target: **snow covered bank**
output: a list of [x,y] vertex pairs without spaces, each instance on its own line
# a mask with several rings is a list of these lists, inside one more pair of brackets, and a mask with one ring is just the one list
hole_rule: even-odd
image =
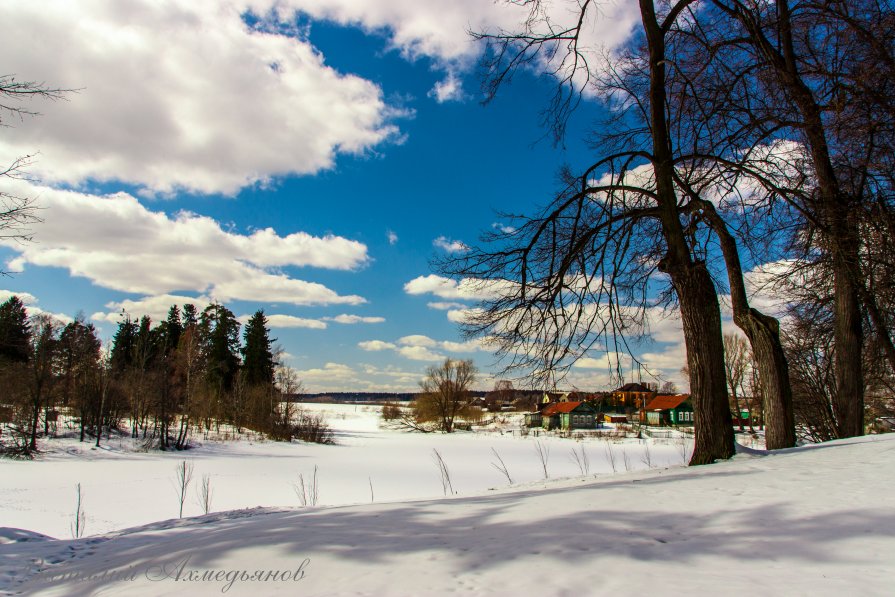
[[848,440],[769,455],[739,455],[732,461],[705,467],[645,471],[601,478],[569,479],[522,489],[501,489],[470,497],[309,509],[240,511],[165,522],[75,541],[50,539],[36,535],[6,532],[0,548],[0,582],[7,591],[43,595],[222,595],[390,595],[603,595],[655,594],[668,595],[760,594],[783,595],[890,595],[895,574],[895,498],[890,471],[895,449],[895,435]]

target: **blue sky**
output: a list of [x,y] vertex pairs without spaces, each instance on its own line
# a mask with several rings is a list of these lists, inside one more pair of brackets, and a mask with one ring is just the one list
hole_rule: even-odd
[[[603,108],[591,100],[578,112],[564,148],[544,140],[539,115],[554,85],[550,79],[521,75],[492,103],[482,107],[475,64],[481,50],[467,36],[466,30],[514,26],[520,10],[482,0],[367,2],[343,0],[204,0],[177,7],[141,0],[118,4],[87,0],[28,3],[0,0],[0,41],[6,74],[78,90],[63,101],[26,106],[42,113],[0,131],[0,159],[38,152],[27,181],[2,181],[8,192],[35,197],[44,210],[31,244],[3,243],[0,254],[11,276],[0,281],[0,289],[22,295],[31,308],[71,317],[80,311],[110,338],[121,310],[160,318],[171,303],[220,301],[241,317],[263,307],[289,364],[298,370],[308,390],[414,390],[425,367],[445,357],[472,358],[484,372],[480,386],[490,387],[493,356],[476,343],[463,341],[451,314],[474,304],[474,296],[431,274],[429,261],[501,223],[496,212],[526,213],[551,198],[559,165],[583,166],[591,152],[580,140]],[[666,377],[678,380],[683,359],[678,323],[659,319],[653,324],[657,343],[644,348],[644,358]],[[634,24],[631,6],[609,4],[590,32],[596,46],[622,42]],[[610,382],[599,354],[573,370],[569,384],[599,390]]]

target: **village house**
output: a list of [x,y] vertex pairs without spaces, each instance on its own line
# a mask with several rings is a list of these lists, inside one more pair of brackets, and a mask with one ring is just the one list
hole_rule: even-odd
[[678,394],[676,395],[660,395],[655,397],[646,405],[641,422],[653,426],[678,426],[682,425],[693,426],[693,408],[688,394]]
[[595,429],[597,421],[597,411],[593,406],[585,402],[577,401],[556,402],[541,411],[540,415],[541,426],[547,429],[560,429],[564,430],[581,429]]
[[638,411],[644,408],[650,400],[656,397],[656,391],[640,383],[627,383],[611,393],[611,402],[617,411],[624,412]]

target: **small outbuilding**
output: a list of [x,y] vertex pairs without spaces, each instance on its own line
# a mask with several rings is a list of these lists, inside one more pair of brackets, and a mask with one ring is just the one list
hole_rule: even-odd
[[530,412],[524,413],[524,425],[529,428],[542,426],[542,413],[539,411]]

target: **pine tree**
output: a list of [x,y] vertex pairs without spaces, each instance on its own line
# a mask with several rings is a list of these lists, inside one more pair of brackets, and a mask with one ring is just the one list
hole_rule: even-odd
[[28,363],[30,350],[31,332],[30,324],[25,306],[19,297],[12,296],[0,306],[0,359],[12,363]]
[[26,383],[30,348],[31,330],[24,305],[18,297],[12,296],[0,306],[0,402],[5,410],[10,407],[7,437],[12,438],[12,446],[8,447],[0,443],[0,447],[22,455],[30,455],[35,446],[31,441],[32,420],[28,388]]
[[161,324],[161,334],[164,339],[164,352],[167,356],[176,349],[178,345],[185,326],[182,322],[180,310],[177,305],[172,305],[169,310],[166,321]]
[[194,304],[184,304],[182,311],[182,325],[183,329],[198,325],[199,319],[198,313]]
[[222,391],[228,391],[232,389],[239,364],[239,335],[240,325],[231,311],[222,305],[218,304],[211,304],[203,312],[199,322],[199,328],[203,346],[203,350],[207,366],[207,379],[210,385]]
[[133,365],[134,359],[134,352],[138,326],[127,314],[125,319],[119,323],[118,329],[112,339],[111,356],[111,364],[113,372],[117,375],[123,374],[125,370]]
[[272,348],[273,340],[269,336],[269,330],[266,326],[267,320],[262,309],[258,310],[247,323],[244,331],[243,368],[247,385],[251,387],[258,386],[268,386],[273,385],[275,364]]

